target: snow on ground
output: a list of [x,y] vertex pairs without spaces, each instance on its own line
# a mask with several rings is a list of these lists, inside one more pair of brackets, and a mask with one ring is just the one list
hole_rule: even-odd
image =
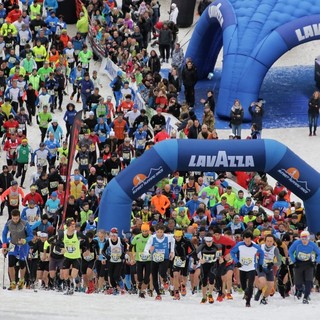
[[269,305],[261,305],[253,300],[251,308],[246,308],[242,295],[235,293],[233,301],[216,302],[212,305],[200,305],[201,296],[197,294],[193,296],[188,294],[179,301],[174,301],[167,293],[160,302],[148,297],[144,300],[139,299],[137,295],[109,296],[102,294],[87,295],[83,293],[76,293],[72,296],[65,296],[61,293],[41,291],[36,292],[24,290],[17,292],[1,291],[0,296],[1,300],[0,309],[0,318],[11,320],[48,319],[52,320],[61,319],[91,319],[98,320],[102,319],[113,320],[138,320],[142,319],[155,320],[215,319],[224,320],[235,319],[239,320],[268,319],[288,319],[293,320],[306,318],[310,320],[317,319],[316,314],[320,307],[320,293],[311,294],[311,301],[309,305],[303,305],[302,302],[290,297],[284,300],[277,294],[269,300]]
[[[157,302],[152,298],[148,297],[144,300],[139,300],[136,295],[112,296],[106,296],[102,294],[87,295],[82,293],[76,293],[72,296],[65,296],[61,293],[41,291],[35,293],[31,290],[13,291],[2,290],[3,262],[3,257],[0,253],[0,320],[39,319],[93,319],[97,320],[104,319],[131,320],[147,318],[151,320],[166,319],[200,319],[215,318],[220,320],[229,319],[245,320],[262,319],[274,319],[283,318],[292,320],[306,318],[310,320],[318,318],[317,312],[320,308],[320,293],[311,294],[311,301],[309,305],[305,305],[291,297],[284,300],[277,294],[270,300],[269,305],[261,306],[256,302],[252,302],[252,309],[245,308],[241,295],[235,292],[233,301],[216,302],[212,305],[200,305],[201,298],[200,293],[194,296],[190,294],[178,301],[172,301],[168,294],[164,296],[162,302]],[[309,137],[307,128],[289,128],[287,129],[264,129],[262,134],[263,138],[274,139],[286,145],[295,152],[305,161],[320,172],[319,150],[320,142],[319,136]],[[276,62],[275,66],[308,65],[313,65],[314,57],[318,54],[317,49],[318,42],[313,42],[294,49],[289,52]],[[29,142],[34,149],[38,146],[40,136],[38,127],[34,125],[28,128],[29,132]],[[108,85],[110,80],[103,76],[103,97],[111,93]],[[227,139],[230,130],[218,130],[220,139]],[[162,2],[162,13],[166,13],[170,2],[166,0]],[[0,229],[1,231],[7,218],[6,209],[4,215],[0,220]],[[64,128],[63,113],[56,112],[59,122]],[[25,185],[29,184],[31,174],[35,169],[29,168]],[[92,63],[91,72],[95,69],[99,71],[100,63]],[[5,162],[5,154],[1,152],[0,169]],[[188,30],[183,28],[178,36],[182,39]],[[243,137],[249,134],[249,130],[243,130]],[[80,111],[81,105],[76,103],[76,108]],[[71,101],[65,96],[65,104]],[[7,278],[4,285],[9,286]],[[71,26],[71,35],[75,29]],[[221,58],[217,66],[221,65]],[[71,85],[68,92],[71,93]]]

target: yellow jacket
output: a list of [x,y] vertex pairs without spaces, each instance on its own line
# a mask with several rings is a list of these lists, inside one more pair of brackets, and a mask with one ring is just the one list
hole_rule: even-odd
[[12,23],[4,22],[2,26],[1,25],[0,33],[1,35],[6,36],[7,36],[9,30],[10,32],[11,30],[12,35],[15,36],[17,35],[18,31],[14,25]]
[[85,7],[83,5],[82,8],[84,15],[77,21],[76,26],[77,30],[81,33],[88,33],[89,27],[89,22],[88,13]]

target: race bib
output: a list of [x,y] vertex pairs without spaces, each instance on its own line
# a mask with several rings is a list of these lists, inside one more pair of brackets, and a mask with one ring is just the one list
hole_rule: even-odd
[[42,166],[42,167],[46,165],[46,161],[48,160],[44,159],[37,159],[37,165]]
[[186,264],[186,260],[182,260],[181,257],[177,256],[175,256],[173,264],[175,267],[184,268]]
[[67,245],[66,250],[68,253],[72,253],[77,249],[73,246],[68,246]]
[[164,252],[155,252],[152,257],[154,262],[159,263],[164,261],[165,257],[165,256]]
[[130,153],[123,153],[123,159],[126,160],[130,159]]
[[311,253],[309,253],[299,252],[297,256],[297,259],[301,261],[309,261],[311,258]]
[[215,254],[203,254],[203,259],[208,263],[212,263],[216,261],[216,257]]
[[53,189],[58,187],[59,182],[57,181],[52,181],[54,182],[50,182],[50,188]]
[[49,193],[49,189],[47,188],[43,188],[45,189],[41,189],[41,194],[44,196],[48,194]]
[[88,261],[92,261],[94,258],[94,253],[92,252],[90,252],[90,254],[86,256],[83,256],[84,260]]
[[17,206],[18,204],[18,199],[14,199],[10,198],[9,202],[11,206]]
[[119,169],[111,169],[111,175],[114,176],[115,176],[119,173]]
[[49,152],[52,154],[50,155],[55,155],[56,153],[56,149],[49,149]]
[[142,252],[138,254],[140,261],[150,261],[151,256],[150,254],[146,254]]
[[83,159],[80,159],[80,165],[84,165],[82,166],[87,165],[88,165],[89,162],[87,158]]
[[246,257],[240,259],[242,260],[240,261],[243,266],[248,266],[252,264],[253,263],[253,259],[251,258],[244,258]]
[[119,262],[121,257],[121,254],[117,253],[112,253],[111,256],[111,260],[110,258],[111,262]]

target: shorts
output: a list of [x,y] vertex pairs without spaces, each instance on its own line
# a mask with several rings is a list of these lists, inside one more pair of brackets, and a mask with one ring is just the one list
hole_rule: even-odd
[[180,272],[181,276],[187,277],[188,275],[189,263],[189,259],[188,259],[181,261],[180,259],[180,263],[184,263],[184,266],[182,266],[174,265],[174,263],[175,259],[172,261],[170,261],[170,276],[173,277],[173,273],[176,272]]
[[57,271],[58,268],[61,269],[63,268],[64,258],[60,259],[57,259],[50,257],[49,266],[49,271]]
[[223,276],[227,274],[227,272],[231,270],[232,271],[234,271],[234,264],[232,263],[228,265],[224,265],[221,269],[221,276]]
[[260,277],[265,277],[268,282],[274,281],[274,276],[273,269],[270,270],[266,268],[263,268],[263,271],[261,272],[260,273],[258,269],[257,271],[257,275],[260,279]]
[[15,267],[17,264],[18,262],[19,264],[20,269],[24,269],[26,267],[26,263],[25,260],[21,260],[15,256],[13,255],[8,255],[8,264],[9,268],[11,267]]
[[16,164],[16,159],[6,159],[8,167],[9,166],[15,166]]
[[86,274],[87,273],[87,269],[89,269],[93,270],[94,268],[95,261],[94,259],[90,261],[89,261],[82,259],[82,263],[81,268],[82,274]]
[[39,261],[38,268],[37,270],[40,271],[48,271],[49,273],[49,261]]
[[62,269],[70,269],[71,265],[73,270],[74,269],[80,270],[81,260],[80,258],[76,259],[65,258],[64,260]]

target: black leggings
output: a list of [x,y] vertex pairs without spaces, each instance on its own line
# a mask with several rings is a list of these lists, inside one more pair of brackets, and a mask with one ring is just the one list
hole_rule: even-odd
[[216,271],[217,273],[216,265],[211,263],[205,263],[201,265],[201,277],[202,285],[203,287],[207,286],[208,282],[208,278],[209,280],[209,284],[212,285],[213,285],[216,277]]
[[136,268],[137,276],[139,284],[139,288],[140,290],[143,282],[146,285],[148,285],[150,280],[151,266],[151,262],[143,262],[137,261],[136,264]]
[[121,272],[123,263],[114,263],[109,261],[108,268],[110,283],[113,288],[117,288],[118,285],[119,287]]
[[17,178],[21,176],[21,179],[20,186],[23,186],[23,184],[25,180],[26,173],[28,165],[27,163],[17,163],[17,173],[16,178]]
[[169,260],[165,260],[163,261],[158,263],[153,261],[151,263],[151,269],[153,281],[154,290],[156,291],[157,295],[160,295],[159,283],[158,276],[160,275],[164,282],[165,281],[166,283],[167,279],[167,272],[169,264]]
[[313,285],[314,267],[311,261],[306,261],[308,262],[302,262],[296,265],[294,270],[295,278],[295,282],[296,288],[297,290],[302,292],[303,290],[303,285],[304,287],[304,297],[307,298],[309,297]]
[[241,288],[244,290],[245,294],[247,303],[248,302],[251,300],[253,292],[253,286],[256,274],[256,271],[254,270],[248,271],[244,271],[240,270],[240,278]]
[[46,136],[47,128],[39,127],[39,128],[41,132],[41,142],[44,142],[44,140]]

